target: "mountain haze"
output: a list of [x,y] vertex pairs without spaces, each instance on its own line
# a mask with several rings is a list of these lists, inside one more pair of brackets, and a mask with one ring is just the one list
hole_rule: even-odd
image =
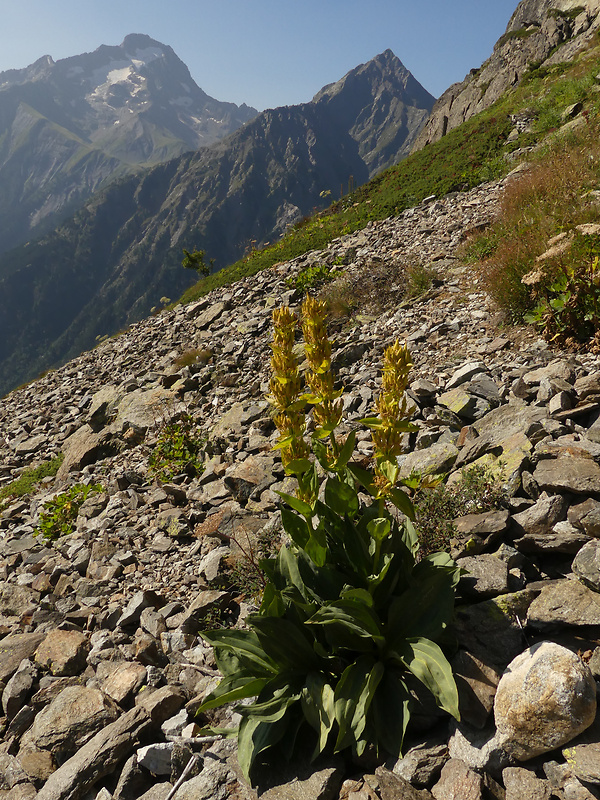
[[95,191],[109,180],[213,143],[238,128],[257,113],[255,109],[214,100],[197,86],[187,68],[170,48],[144,35],[128,35],[120,46],[102,46],[93,52],[56,61],[46,55],[27,68],[0,72],[0,253],[52,228],[63,218],[77,208]]
[[290,224],[324,203],[322,197],[338,197],[349,186],[364,183],[378,170],[404,157],[435,101],[389,50],[320,91],[310,103],[264,111],[237,131],[217,143],[117,181],[99,193],[56,232],[6,255],[0,262],[0,394],[47,367],[93,345],[96,337],[112,332],[146,315],[162,296],[178,297],[194,280],[181,266],[182,248],[202,248],[219,268],[239,258],[248,246],[274,240]]

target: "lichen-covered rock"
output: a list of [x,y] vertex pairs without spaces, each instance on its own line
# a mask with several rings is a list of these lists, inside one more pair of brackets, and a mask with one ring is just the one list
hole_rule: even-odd
[[495,696],[494,713],[497,731],[503,742],[503,747],[519,761],[525,761],[552,750],[570,741],[592,724],[596,713],[596,687],[589,668],[578,656],[565,648],[552,642],[544,642],[530,648],[511,662],[501,679]]

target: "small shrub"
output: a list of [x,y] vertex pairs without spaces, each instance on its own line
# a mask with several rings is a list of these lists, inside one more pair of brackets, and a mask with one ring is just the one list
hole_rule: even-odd
[[295,276],[289,278],[287,282],[289,286],[304,293],[308,291],[317,289],[327,282],[332,280],[336,277],[336,273],[332,273],[330,266],[324,263],[313,266],[307,267],[302,270]]
[[36,535],[41,535],[46,541],[53,541],[65,535],[72,533],[80,508],[91,493],[104,491],[100,484],[83,484],[79,483],[72,486],[64,492],[45,502],[40,513],[38,525],[36,531]]
[[[354,431],[343,440],[335,435],[342,415],[341,391],[335,390],[331,369],[331,347],[324,328],[325,306],[308,297],[303,305],[303,329],[308,370],[306,393],[294,353],[295,316],[285,307],[274,312],[273,376],[270,384],[280,438],[278,443],[286,473],[298,480],[297,496],[282,494],[282,524],[291,541],[263,565],[268,579],[259,613],[249,616],[247,630],[219,630],[202,634],[212,644],[223,679],[201,706],[200,713],[227,703],[257,697],[252,703],[239,705],[238,758],[246,779],[260,753],[270,749],[269,758],[291,758],[298,742],[313,742],[313,758],[325,750],[346,751],[361,757],[370,746],[380,755],[400,755],[414,693],[431,695],[439,706],[458,718],[458,695],[450,666],[439,645],[451,620],[458,569],[446,554],[440,553],[415,561],[417,542],[410,519],[414,513],[408,496],[397,484],[399,469],[396,459],[405,433],[414,428],[407,419],[412,412],[404,393],[411,364],[408,351],[397,343],[385,352],[381,393],[373,416],[362,421],[371,429],[376,452],[373,470],[364,470],[351,463],[356,437]],[[310,403],[315,426],[310,445],[306,439],[305,405]],[[359,496],[359,492],[370,495],[369,502]]]
[[437,277],[437,272],[433,269],[431,265],[417,264],[413,264],[407,268],[406,272],[407,280],[406,296],[409,298],[416,298],[428,291],[432,287],[434,279]]
[[62,454],[49,461],[43,462],[35,467],[27,469],[15,480],[0,488],[0,509],[12,499],[24,496],[32,492],[37,485],[46,477],[54,477],[63,461],[64,457]]
[[162,425],[157,441],[149,460],[149,472],[160,480],[166,481],[170,480],[176,475],[186,473],[192,476],[202,473],[203,468],[202,457],[205,441],[200,435],[196,424],[190,415],[184,413],[179,419],[166,422]]
[[473,513],[480,513],[501,507],[504,496],[501,488],[488,470],[478,466],[462,469],[460,481],[451,486],[441,483],[430,488],[425,487],[418,490],[414,500],[416,516],[415,525],[419,539],[420,555],[422,557],[439,550],[448,550],[452,539],[456,532],[454,520],[462,516]]
[[211,350],[206,348],[201,349],[192,349],[183,353],[175,359],[174,364],[179,369],[199,364],[204,364],[208,362],[213,355]]

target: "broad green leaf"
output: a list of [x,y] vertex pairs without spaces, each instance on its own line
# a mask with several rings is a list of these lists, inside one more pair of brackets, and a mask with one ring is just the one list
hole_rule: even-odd
[[357,600],[361,602],[369,608],[373,608],[373,599],[368,590],[360,588],[349,588],[342,591],[340,599],[353,601]]
[[399,468],[397,462],[386,459],[382,459],[378,461],[378,467],[380,471],[388,480],[393,486],[396,482],[398,477],[399,472]]
[[405,733],[410,716],[409,706],[410,700],[410,694],[402,676],[401,670],[391,667],[387,667],[375,694],[372,704],[372,713],[373,725],[379,742],[391,756],[400,757]]
[[458,705],[458,694],[451,667],[439,646],[430,640],[423,638],[414,638],[405,641],[402,645],[397,646],[395,652],[389,655],[395,656],[420,680],[433,695],[438,705],[458,720],[460,717]]
[[285,530],[296,544],[300,547],[304,548],[311,537],[311,528],[305,519],[287,508],[281,508],[282,523]]
[[334,691],[322,674],[313,672],[307,676],[306,685],[302,693],[301,703],[304,716],[312,728],[318,733],[318,744],[313,755],[313,759],[326,748],[327,741],[335,720]]
[[313,512],[311,506],[303,501],[292,495],[287,494],[280,491],[275,492],[292,508],[303,516],[306,517],[311,517]]
[[372,429],[380,429],[384,428],[384,424],[380,417],[369,417],[358,420],[361,424]]
[[375,692],[384,672],[384,667],[382,663],[374,660],[371,656],[365,655],[359,657],[355,663],[345,669],[335,689],[335,714],[339,729],[338,735],[335,747],[336,752],[359,741],[365,728],[367,715]]
[[317,566],[321,567],[325,565],[327,560],[327,548],[325,547],[313,536],[307,543],[304,549],[305,549],[307,554],[315,564]]
[[345,467],[352,456],[354,452],[356,440],[356,431],[351,431],[346,440],[337,458],[336,469],[340,470]]
[[218,664],[219,662],[219,652],[221,648],[232,651],[237,659],[246,663],[251,663],[262,669],[264,674],[271,674],[276,671],[276,667],[266,654],[256,635],[253,631],[242,630],[223,629],[201,634],[215,649]]
[[389,535],[391,528],[391,521],[387,518],[377,518],[370,521],[367,526],[368,530],[370,534],[376,542],[381,542]]
[[279,665],[296,670],[310,670],[319,668],[319,660],[315,654],[307,638],[301,629],[288,620],[280,617],[265,617],[257,614],[248,617],[248,623],[256,632],[265,652]]
[[328,507],[342,518],[347,517],[352,518],[357,514],[359,507],[358,497],[355,491],[348,485],[335,478],[329,478],[325,485],[325,502]]
[[[454,610],[454,591],[450,575],[439,569],[432,569],[427,573],[423,573],[421,579],[415,582],[413,586],[391,602],[388,620],[388,639],[391,643],[391,648],[395,649],[397,639],[419,637],[435,640],[451,622]],[[418,603],[415,603],[415,593],[418,593]]]
[[201,713],[207,710],[229,703],[239,700],[257,696],[263,689],[266,683],[267,679],[263,677],[241,683],[237,688],[231,688],[235,682],[224,678],[219,685],[210,693],[198,709],[197,713]]
[[[262,692],[257,701],[248,706],[244,706],[239,709],[240,713],[244,716],[260,717],[263,721],[276,722],[284,715],[286,709],[293,703],[299,700],[301,695],[301,691],[295,691],[289,682],[286,682],[286,676],[284,672],[278,677],[277,682],[284,684],[272,690],[268,685]],[[267,696],[263,698],[266,693]]]
[[279,742],[285,734],[288,722],[285,718],[287,707],[282,707],[282,717],[276,722],[265,722],[259,717],[245,716],[240,723],[238,735],[238,760],[243,774],[247,782],[251,784],[250,771],[256,756],[269,747]]
[[305,459],[297,459],[293,460],[286,465],[286,473],[295,475],[303,473],[307,471],[312,468],[312,463],[308,459],[304,458]]
[[348,469],[354,477],[358,483],[372,495],[374,496],[377,494],[377,490],[374,484],[372,473],[354,464],[348,464]]
[[341,626],[353,632],[362,638],[370,638],[383,644],[384,639],[382,625],[375,611],[360,598],[351,598],[345,597],[318,610],[306,624],[315,624]]
[[413,505],[410,499],[406,493],[400,489],[396,488],[391,488],[388,492],[389,498],[398,509],[410,519],[414,519],[415,514]]

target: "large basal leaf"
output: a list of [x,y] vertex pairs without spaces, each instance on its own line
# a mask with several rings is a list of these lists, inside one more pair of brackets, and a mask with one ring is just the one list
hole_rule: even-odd
[[337,458],[336,466],[336,470],[342,470],[347,464],[354,452],[356,439],[356,433],[353,429],[349,434]]
[[438,705],[458,720],[460,717],[458,705],[458,693],[451,667],[438,645],[427,639],[420,638],[405,641],[403,645],[396,648],[391,657],[397,656],[398,660],[403,664],[420,680],[433,695]]
[[221,649],[232,652],[244,667],[250,670],[254,670],[257,675],[271,676],[277,670],[277,666],[266,654],[257,636],[253,631],[241,630],[221,629],[208,633],[204,632],[200,633],[206,641],[214,647],[218,665],[221,670],[221,664],[226,669],[229,662],[218,662]]
[[430,566],[428,570],[421,570],[419,580],[415,580],[412,586],[399,596],[393,599],[390,605],[387,626],[387,639],[391,649],[396,649],[397,642],[403,639],[418,637],[436,640],[452,619],[454,606],[454,592],[451,582],[451,577],[444,570]]
[[284,668],[306,671],[320,668],[319,660],[306,636],[300,628],[288,620],[280,617],[269,617],[254,615],[248,618],[248,622],[257,633],[260,642],[268,656],[280,666]]
[[[381,621],[373,609],[359,597],[347,597],[319,609],[307,623],[309,625],[320,625],[335,629],[338,634],[342,631],[347,634],[348,640],[358,646],[362,643],[356,639],[368,639],[378,646],[382,646],[385,642]],[[347,644],[346,647],[352,647],[352,644]]]
[[376,690],[384,671],[383,663],[374,660],[371,656],[364,655],[359,657],[355,663],[346,668],[335,689],[335,714],[339,729],[335,748],[336,752],[354,744],[360,740],[366,725],[366,717]]
[[231,678],[224,678],[220,683],[207,697],[199,708],[197,713],[201,713],[205,711],[222,705],[251,697],[255,697],[264,689],[267,679],[263,677],[254,679],[244,678],[233,679]]
[[301,703],[304,716],[311,727],[317,732],[318,742],[314,752],[313,758],[324,750],[335,720],[334,690],[321,673],[311,672],[306,679],[306,685],[302,692]]
[[401,755],[404,737],[410,714],[409,709],[410,693],[403,679],[401,670],[388,666],[377,688],[371,707],[371,712],[373,727],[378,741],[391,756],[397,757]]
[[278,743],[286,733],[290,720],[286,719],[287,707],[282,706],[280,719],[276,722],[266,722],[259,717],[245,716],[240,724],[238,735],[238,760],[246,782],[251,783],[250,772],[256,756],[269,747]]

